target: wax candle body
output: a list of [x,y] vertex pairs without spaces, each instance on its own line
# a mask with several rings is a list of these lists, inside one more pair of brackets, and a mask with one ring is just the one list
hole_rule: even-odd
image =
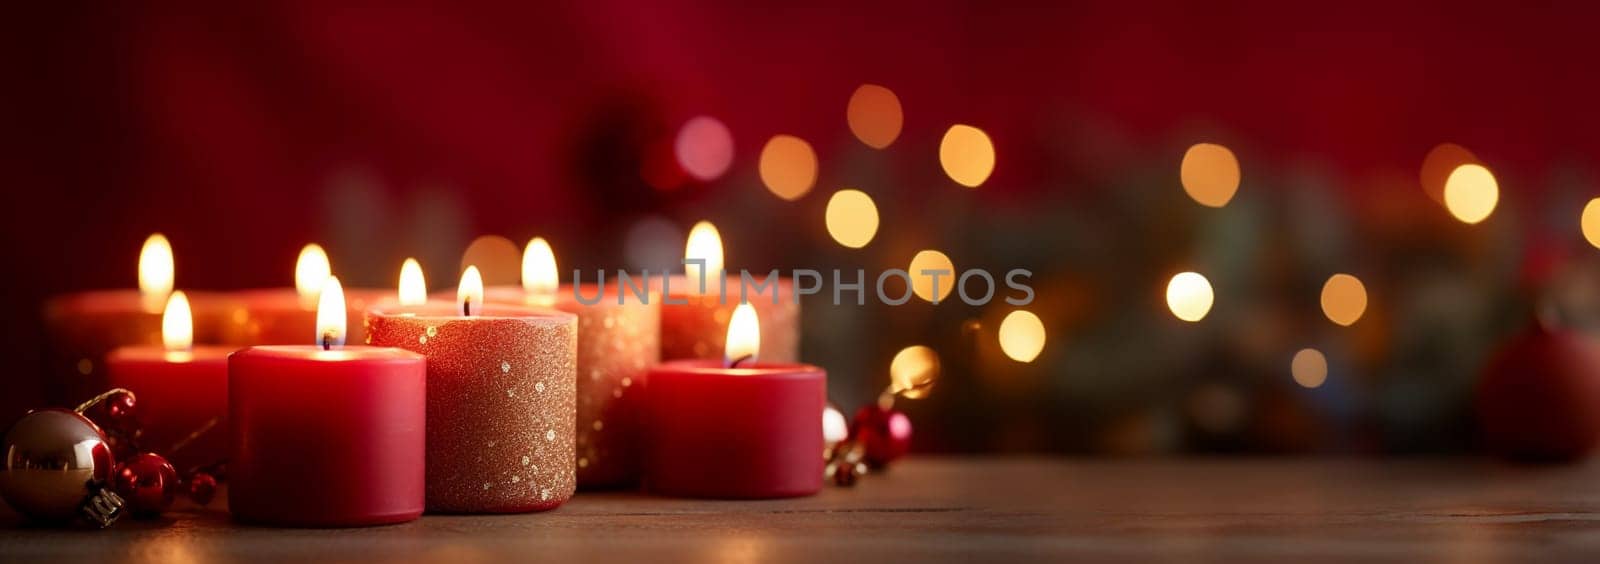
[[576,317],[569,313],[494,304],[481,307],[481,314],[463,318],[454,303],[431,302],[426,305],[375,309],[369,312],[369,340],[373,345],[399,347],[427,355],[428,408],[427,503],[428,511],[452,513],[498,513],[548,510],[563,504],[575,490],[574,457],[576,358]]
[[[597,284],[584,284],[579,288],[585,301],[599,301],[586,305],[575,298],[571,284],[561,286],[551,306],[575,314],[578,320],[575,447],[577,484],[579,488],[611,488],[638,484],[642,445],[638,430],[643,409],[641,392],[645,386],[648,369],[660,361],[660,299],[635,300],[631,295],[619,305],[614,283],[603,289]],[[491,287],[486,290],[486,301],[513,305],[530,303],[529,295],[520,287]]]
[[[308,303],[292,288],[245,290],[232,294],[241,307],[224,328],[222,342],[236,346],[307,344],[315,343],[316,311],[315,302]],[[344,289],[347,315],[347,343],[362,343],[365,339],[364,312],[384,298],[392,297],[396,291],[376,289]]]
[[415,519],[424,511],[425,395],[426,360],[420,355],[399,349],[352,346],[325,350],[311,346],[268,346],[250,348],[231,355],[229,363],[229,421],[232,457],[229,463],[228,505],[235,518],[252,523],[293,526],[359,526],[401,522]]
[[137,400],[137,417],[143,431],[138,441],[143,449],[162,454],[180,471],[224,461],[227,457],[227,427],[223,424],[227,411],[227,361],[234,348],[215,346],[198,346],[186,351],[170,351],[158,346],[119,347],[107,357],[108,387],[120,387],[132,390]]
[[[694,359],[721,359],[729,321],[734,309],[741,301],[740,276],[727,276],[726,293],[722,293],[721,279],[707,278],[705,295],[695,293],[700,290],[698,278],[673,276],[667,285],[661,313],[661,356],[663,360]],[[799,357],[800,327],[799,305],[794,298],[792,279],[780,277],[769,286],[766,278],[754,279],[744,295],[755,309],[761,321],[761,344],[759,358],[771,362],[797,362]],[[626,294],[626,300],[636,300],[632,292]],[[757,292],[756,285],[763,285],[762,291]],[[774,292],[778,298],[778,303],[773,303]]]
[[816,493],[822,486],[822,414],[826,399],[825,372],[814,366],[784,363],[758,363],[749,368],[724,369],[718,361],[691,360],[667,362],[652,370],[647,388],[645,482],[648,490],[666,495],[719,498],[768,498],[802,496]]
[[[47,350],[48,366],[44,388],[49,402],[58,405],[73,405],[108,390],[104,356],[117,347],[132,345],[161,345],[162,299],[152,308],[138,291],[130,289],[83,292],[55,297],[46,302],[43,313],[48,339]],[[211,293],[188,293],[193,315],[194,340],[199,343],[219,343],[238,304],[226,295]]]

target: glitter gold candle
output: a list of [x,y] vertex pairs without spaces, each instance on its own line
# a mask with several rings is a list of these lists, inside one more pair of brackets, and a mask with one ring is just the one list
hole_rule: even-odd
[[709,222],[700,222],[691,230],[686,247],[686,259],[705,261],[704,265],[692,264],[687,266],[688,275],[663,278],[661,322],[661,358],[665,360],[688,359],[721,359],[731,315],[743,297],[762,318],[760,356],[770,362],[797,362],[799,357],[800,320],[799,305],[795,299],[792,280],[788,278],[752,277],[751,284],[741,293],[742,275],[718,275],[724,270],[723,249],[720,235]]
[[427,407],[426,508],[433,513],[504,513],[552,510],[566,501],[575,490],[574,448],[577,318],[572,313],[505,305],[484,306],[481,276],[470,266],[463,275],[457,303],[435,301],[420,305],[381,306],[368,311],[370,345],[404,348],[427,356]]
[[486,288],[486,302],[553,307],[578,316],[576,452],[576,475],[579,488],[610,488],[637,484],[642,450],[639,427],[642,414],[641,394],[649,368],[659,362],[660,305],[658,297],[641,300],[630,294],[619,299],[617,284],[582,284],[577,287],[559,284],[554,252],[542,238],[533,239],[523,255],[522,287],[505,286]]

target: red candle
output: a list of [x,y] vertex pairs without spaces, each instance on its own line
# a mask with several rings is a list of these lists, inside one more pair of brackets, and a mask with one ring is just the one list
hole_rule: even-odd
[[108,386],[130,389],[138,401],[138,417],[142,432],[139,442],[142,449],[160,453],[181,470],[221,462],[227,458],[226,428],[221,425],[227,410],[227,359],[233,348],[193,346],[192,318],[187,297],[182,291],[171,294],[163,316],[163,346],[144,345],[118,348],[107,357]]
[[453,513],[503,513],[548,510],[563,504],[575,490],[574,445],[576,358],[576,317],[570,313],[503,305],[484,306],[481,277],[474,266],[464,272],[458,303],[432,302],[423,305],[382,307],[368,311],[369,343],[413,350],[427,356],[427,506],[429,511]]
[[[319,245],[309,244],[302,249],[296,263],[294,289],[278,288],[246,290],[231,294],[238,306],[223,331],[222,342],[240,346],[271,344],[300,344],[306,342],[308,332],[316,326],[319,289],[332,271],[326,254]],[[358,343],[365,342],[364,311],[382,299],[393,295],[393,290],[361,289],[345,290],[348,341]]]
[[738,275],[718,275],[723,269],[723,250],[720,236],[710,222],[700,222],[691,230],[686,247],[686,258],[704,260],[706,265],[691,264],[687,266],[688,275],[664,279],[666,297],[661,307],[661,357],[666,360],[683,359],[719,359],[723,357],[723,343],[734,308],[744,299],[753,306],[762,320],[760,358],[773,362],[797,362],[799,355],[800,327],[799,305],[793,292],[792,280],[788,278],[769,279],[752,277],[752,283],[741,296],[742,277]]
[[790,363],[760,363],[753,361],[759,334],[753,308],[740,306],[729,326],[727,349],[734,357],[729,360],[685,360],[668,362],[652,369],[646,393],[646,435],[645,484],[650,491],[667,495],[718,498],[770,498],[812,495],[821,489],[824,465],[822,416],[826,402],[825,372],[814,366]]
[[641,395],[649,368],[659,362],[660,299],[656,297],[641,301],[628,294],[619,304],[617,285],[584,284],[576,289],[590,305],[577,300],[572,285],[559,284],[554,254],[542,237],[532,240],[523,256],[523,286],[486,288],[486,302],[553,307],[577,315],[576,451],[576,477],[579,488],[609,488],[638,484],[640,459],[642,449],[639,427],[643,409]]
[[324,338],[321,345],[259,346],[234,353],[229,359],[229,416],[232,457],[229,463],[228,505],[235,518],[246,522],[286,526],[336,527],[397,523],[416,519],[424,510],[426,368],[424,356],[398,349],[343,345],[344,306],[337,278],[329,277],[320,298],[318,327]]
[[[173,288],[174,266],[172,250],[165,237],[155,233],[147,239],[141,251],[138,266],[139,289],[89,291],[56,297],[46,302],[43,312],[47,335],[48,379],[43,386],[51,403],[72,405],[108,389],[105,356],[116,347],[127,345],[160,345],[162,310]],[[197,341],[204,343],[220,342],[224,327],[235,308],[231,299],[215,294],[191,294],[194,334]]]

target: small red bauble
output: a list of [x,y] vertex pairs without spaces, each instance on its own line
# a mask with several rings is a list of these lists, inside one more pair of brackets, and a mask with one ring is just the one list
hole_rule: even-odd
[[877,405],[869,405],[861,408],[855,415],[850,428],[850,439],[859,443],[863,449],[863,458],[867,464],[875,468],[881,468],[906,454],[910,446],[912,427],[909,418],[899,411]]
[[1513,459],[1536,461],[1568,461],[1585,457],[1600,441],[1600,343],[1578,333],[1536,326],[1509,340],[1488,362],[1477,389],[1476,412],[1485,446],[1493,453]]
[[217,479],[212,475],[205,472],[196,472],[188,481],[188,487],[187,491],[189,499],[197,505],[204,506],[210,503],[215,496],[217,485]]
[[111,479],[112,487],[126,502],[136,517],[156,517],[172,505],[179,486],[178,476],[172,465],[159,455],[151,453],[141,453],[118,465]]

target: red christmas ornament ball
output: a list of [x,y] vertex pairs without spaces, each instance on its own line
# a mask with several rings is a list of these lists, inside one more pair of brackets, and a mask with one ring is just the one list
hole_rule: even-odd
[[1511,459],[1533,461],[1571,461],[1587,456],[1600,442],[1600,343],[1587,336],[1566,330],[1545,328],[1537,325],[1511,338],[1488,362],[1477,389],[1476,412],[1485,447],[1491,452]]
[[213,500],[217,487],[217,479],[212,475],[205,472],[197,472],[188,480],[188,498],[197,505],[205,506]]
[[904,414],[891,408],[874,405],[867,405],[858,410],[853,419],[850,429],[850,439],[858,442],[863,447],[863,459],[869,465],[876,468],[881,468],[906,454],[910,446],[912,430],[910,419]]
[[153,453],[141,453],[118,465],[111,479],[113,488],[127,503],[135,517],[152,517],[160,514],[170,507],[177,493],[179,482],[176,470],[164,457]]

